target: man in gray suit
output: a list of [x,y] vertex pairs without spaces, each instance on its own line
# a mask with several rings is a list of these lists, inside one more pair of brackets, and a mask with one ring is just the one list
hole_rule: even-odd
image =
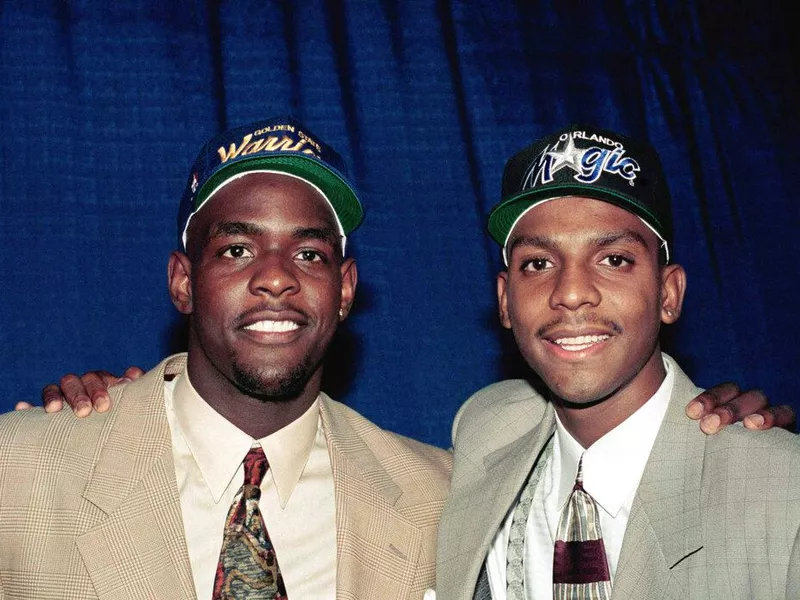
[[[453,425],[454,468],[450,494],[440,524],[437,557],[437,595],[440,600],[560,598],[800,598],[800,441],[785,430],[757,434],[737,426],[707,438],[686,415],[684,407],[699,391],[673,359],[659,350],[660,324],[672,324],[680,317],[686,282],[685,270],[674,262],[669,195],[658,156],[650,146],[595,127],[573,125],[522,150],[507,163],[503,179],[503,199],[490,214],[489,231],[502,248],[507,270],[499,274],[497,286],[501,324],[512,331],[522,355],[542,382],[504,381],[479,391],[462,406]],[[588,538],[563,536],[576,487],[587,511],[571,518],[596,529]]]

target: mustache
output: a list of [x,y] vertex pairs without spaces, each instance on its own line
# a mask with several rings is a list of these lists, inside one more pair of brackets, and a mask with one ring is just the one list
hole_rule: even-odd
[[613,320],[601,317],[597,317],[592,315],[583,315],[576,318],[567,318],[560,316],[555,318],[538,329],[536,333],[538,337],[545,337],[548,332],[557,327],[566,326],[572,328],[577,328],[588,325],[599,325],[611,330],[616,334],[622,334],[623,328]]

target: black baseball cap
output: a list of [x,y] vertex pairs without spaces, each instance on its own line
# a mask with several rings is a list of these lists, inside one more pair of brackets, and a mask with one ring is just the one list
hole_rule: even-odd
[[504,259],[508,239],[518,220],[531,208],[545,201],[566,196],[583,196],[612,203],[640,217],[662,242],[662,260],[668,264],[673,241],[673,226],[671,214],[671,199],[660,160],[655,150],[650,144],[628,138],[618,133],[587,125],[570,125],[540,140],[518,152],[507,163],[503,173],[501,200],[491,211],[488,226],[492,238],[503,247]]
[[222,132],[205,143],[194,162],[180,204],[177,222],[179,245],[186,249],[186,232],[191,217],[223,186],[244,174],[256,172],[277,172],[299,178],[315,187],[328,202],[337,220],[344,244],[345,237],[360,225],[363,219],[363,211],[358,192],[350,180],[343,160],[338,153],[292,116],[280,116],[259,121]]

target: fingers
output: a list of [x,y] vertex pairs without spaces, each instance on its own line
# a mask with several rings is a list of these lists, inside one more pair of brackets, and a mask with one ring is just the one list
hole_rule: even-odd
[[[111,400],[108,391],[110,387],[119,383],[132,381],[140,377],[144,372],[137,367],[129,367],[121,378],[107,371],[89,371],[79,377],[73,374],[69,374],[63,377],[58,384],[51,384],[45,387],[42,392],[42,401],[47,412],[56,412],[62,410],[65,401],[77,416],[84,417],[88,415],[94,410],[101,413],[107,411],[111,406]],[[19,409],[25,408],[27,403],[19,403]]]
[[56,384],[48,384],[43,390],[41,396],[44,408],[46,412],[56,412],[62,410],[64,398],[61,392],[61,388]]
[[92,402],[89,393],[83,383],[81,378],[73,374],[68,374],[61,378],[59,383],[61,393],[64,399],[78,417],[84,417],[89,415],[92,411]]
[[[91,371],[86,373],[81,377],[88,392],[87,383],[96,386],[96,390],[102,388],[106,390],[112,386],[123,381],[123,379],[107,371]],[[99,384],[95,378],[95,377],[99,379]]]
[[741,420],[746,428],[753,430],[764,430],[776,427],[793,431],[796,424],[796,414],[788,404],[770,408],[766,395],[760,390],[750,390],[731,396],[733,388],[732,384],[725,384],[711,389],[691,402],[687,409],[687,413],[691,418],[700,419],[700,429],[707,434],[715,434],[730,424]]
[[132,366],[127,368],[123,375],[123,378],[127,378],[131,381],[135,380],[142,376],[145,373],[142,369],[135,366]]
[[27,402],[23,401],[20,401],[16,403],[14,410],[17,411],[22,410],[26,410],[34,407],[33,406],[33,405]]
[[[110,396],[107,391],[109,386],[119,381],[118,378],[110,373],[103,371],[90,371],[81,376],[80,381],[90,402],[91,407],[98,412],[105,412],[110,408],[111,404]],[[67,401],[71,401],[68,396]]]
[[712,434],[720,431],[730,424],[742,420],[745,416],[753,414],[763,409],[768,405],[766,397],[760,390],[751,390],[744,392],[725,403],[715,408],[711,414],[702,418],[700,422],[701,430],[708,434]]
[[787,405],[781,405],[775,407],[765,408],[745,417],[742,422],[746,428],[753,430],[763,430],[775,427],[786,429],[790,431],[794,431],[796,424],[796,415],[793,409]]
[[739,394],[739,387],[733,383],[724,383],[712,387],[704,391],[687,405],[686,414],[691,418],[697,420],[709,415],[720,405],[728,402]]

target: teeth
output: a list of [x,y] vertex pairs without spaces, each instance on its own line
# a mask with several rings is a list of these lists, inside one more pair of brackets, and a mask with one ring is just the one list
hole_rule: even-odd
[[286,332],[298,329],[299,325],[292,321],[279,321],[263,320],[246,326],[245,329],[261,332],[274,333]]
[[579,351],[588,348],[594,344],[604,341],[611,337],[608,335],[586,335],[582,336],[579,336],[567,338],[561,338],[554,340],[554,343],[566,350],[573,351]]

